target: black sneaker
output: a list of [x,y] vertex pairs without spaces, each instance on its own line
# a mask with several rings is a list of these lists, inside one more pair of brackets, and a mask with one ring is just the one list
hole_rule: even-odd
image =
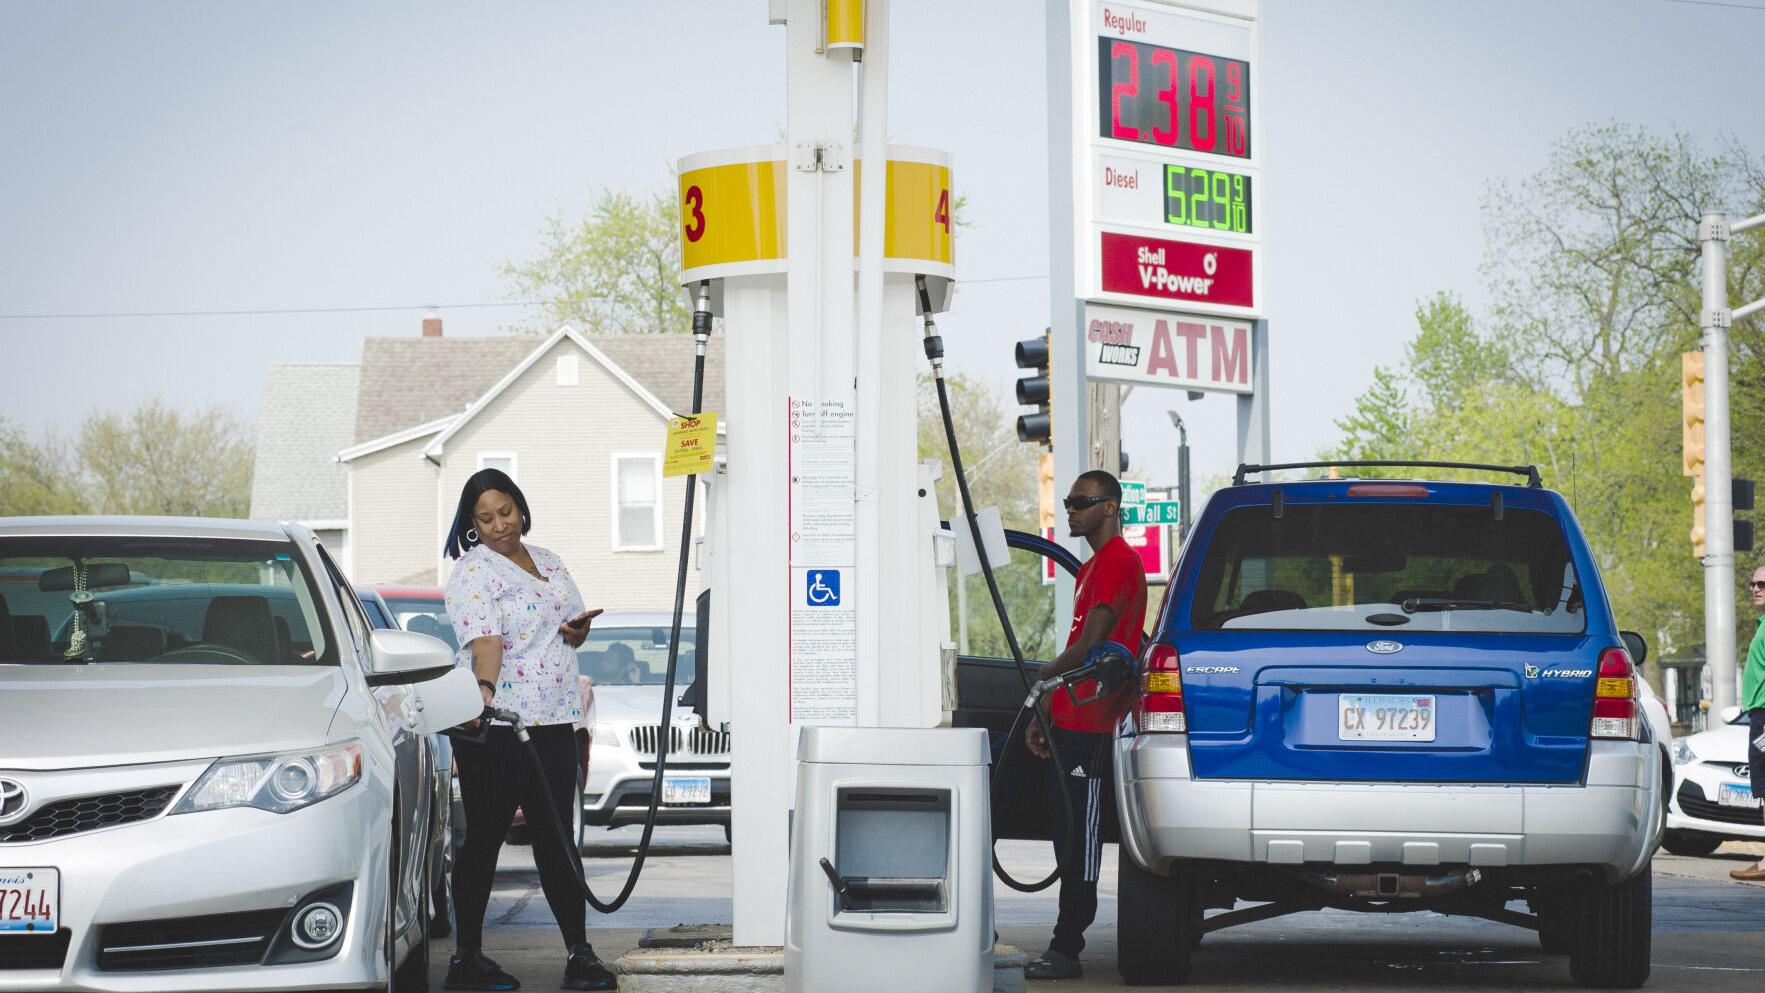
[[520,982],[502,970],[500,966],[477,949],[462,949],[452,957],[444,984],[445,990],[511,991],[520,989]]
[[571,949],[560,988],[572,990],[614,990],[617,986],[616,976],[605,966],[595,953],[591,945],[586,943]]
[[1076,959],[1050,948],[1039,957],[1027,963],[1025,967],[1025,978],[1031,980],[1053,980],[1079,978],[1082,974],[1082,968]]

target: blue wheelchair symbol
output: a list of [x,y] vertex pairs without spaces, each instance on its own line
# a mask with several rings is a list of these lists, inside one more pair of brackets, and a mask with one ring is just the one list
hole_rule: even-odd
[[806,587],[806,604],[812,606],[837,606],[840,601],[840,572],[836,570],[821,570],[809,572]]

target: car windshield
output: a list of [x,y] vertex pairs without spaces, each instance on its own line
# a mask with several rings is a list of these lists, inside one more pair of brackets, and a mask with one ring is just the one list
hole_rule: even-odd
[[387,596],[383,598],[392,614],[394,622],[404,630],[433,636],[445,642],[456,651],[459,647],[457,639],[445,610],[444,601],[439,598],[395,597]]
[[316,607],[316,588],[290,542],[186,537],[63,537],[0,538],[0,662],[135,663],[253,665],[338,664],[334,643]]
[[1584,628],[1583,596],[1561,526],[1551,514],[1509,507],[1499,519],[1489,505],[1288,504],[1278,519],[1270,506],[1241,507],[1223,515],[1207,547],[1193,603],[1192,623],[1200,629],[1370,630],[1579,634]]
[[[588,638],[577,652],[579,671],[599,685],[659,685],[665,683],[671,626],[592,626]],[[683,687],[692,680],[695,669],[696,645],[694,629],[682,627],[676,684]]]

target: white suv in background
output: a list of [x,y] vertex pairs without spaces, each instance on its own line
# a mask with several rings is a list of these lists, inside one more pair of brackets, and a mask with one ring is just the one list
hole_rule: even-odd
[[[596,618],[587,640],[578,652],[579,670],[592,689],[586,719],[591,735],[586,785],[582,788],[579,844],[590,826],[615,827],[644,822],[651,792],[660,727],[672,615],[665,612],[608,612]],[[672,713],[666,776],[657,823],[678,825],[717,824],[729,829],[730,736],[727,729],[701,729],[696,713],[677,704]],[[675,691],[677,698],[691,684],[696,662],[696,634],[691,613],[684,617]]]

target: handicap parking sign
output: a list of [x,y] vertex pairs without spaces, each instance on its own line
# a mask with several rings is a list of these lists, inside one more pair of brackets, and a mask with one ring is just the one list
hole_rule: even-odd
[[840,602],[840,571],[832,569],[808,570],[806,577],[805,601],[808,606],[837,606]]

